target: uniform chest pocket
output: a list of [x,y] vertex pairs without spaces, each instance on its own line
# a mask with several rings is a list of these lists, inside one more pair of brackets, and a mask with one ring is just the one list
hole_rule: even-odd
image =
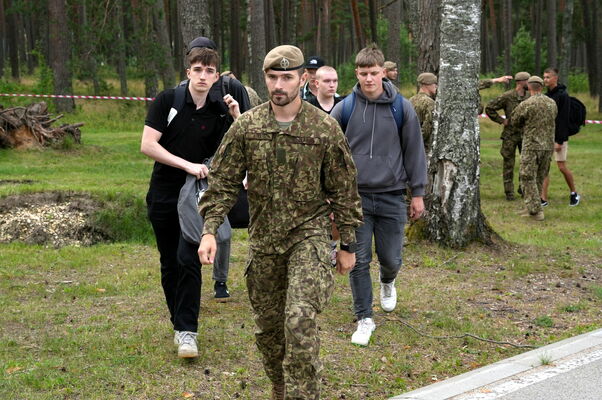
[[248,193],[250,197],[263,197],[268,196],[271,191],[271,184],[272,179],[271,175],[269,159],[272,152],[272,139],[271,135],[248,134],[246,142],[246,160],[248,167],[247,173],[248,185]]
[[288,143],[293,171],[292,181],[290,186],[293,199],[297,201],[308,201],[320,198],[321,176],[322,163],[324,150],[320,138],[302,137],[293,137]]

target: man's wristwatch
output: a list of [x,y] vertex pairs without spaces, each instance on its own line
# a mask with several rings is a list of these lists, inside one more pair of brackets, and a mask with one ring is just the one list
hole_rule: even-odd
[[354,253],[356,252],[357,244],[356,242],[351,242],[347,244],[345,244],[341,242],[340,246],[340,250],[342,250],[350,253]]

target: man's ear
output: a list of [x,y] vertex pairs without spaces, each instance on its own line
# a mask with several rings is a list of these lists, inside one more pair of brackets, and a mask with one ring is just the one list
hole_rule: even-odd
[[300,77],[300,86],[304,86],[307,81],[308,73],[305,71]]

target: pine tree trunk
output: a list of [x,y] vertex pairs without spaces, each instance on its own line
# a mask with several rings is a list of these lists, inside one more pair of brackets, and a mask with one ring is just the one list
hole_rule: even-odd
[[160,69],[160,73],[163,83],[164,89],[169,88],[174,86],[175,75],[175,71],[173,67],[171,53],[171,46],[169,40],[169,34],[165,14],[164,4],[163,0],[155,0],[153,16],[153,21],[154,35],[156,39],[157,52],[159,56],[157,62]]
[[479,169],[480,154],[479,143],[479,126],[476,113],[479,98],[477,89],[480,57],[480,21],[481,13],[479,0],[442,0],[441,39],[441,55],[439,77],[439,88],[436,103],[432,150],[429,165],[429,176],[430,186],[427,190],[426,204],[428,212],[426,219],[426,233],[430,239],[448,247],[461,248],[474,241],[492,243],[493,232],[486,222],[480,208]]
[[505,0],[503,9],[504,43],[504,73],[507,75],[512,75],[512,70],[511,49],[513,36],[512,27],[512,0]]
[[0,0],[0,77],[4,77],[4,69],[5,65],[6,53],[7,37],[5,12],[4,5],[4,1]]
[[574,7],[574,0],[565,0],[565,7],[563,15],[562,34],[562,40],[559,70],[560,74],[559,79],[560,82],[568,83],[571,56],[572,36],[572,26]]
[[115,33],[116,36],[115,41],[116,45],[117,67],[120,83],[120,96],[128,96],[127,74],[126,67],[126,44],[124,32],[124,22],[123,1],[120,0],[116,2],[114,13],[116,22],[115,25],[117,29]]
[[383,14],[388,22],[387,42],[386,49],[387,59],[397,63],[398,67],[401,68],[401,48],[400,37],[401,15],[401,0],[396,0],[391,3],[383,10]]
[[[49,64],[53,71],[54,79],[54,94],[73,94],[72,77],[70,67],[70,44],[68,39],[69,31],[63,28],[68,26],[65,1],[59,0],[48,0],[49,34],[50,53]],[[56,98],[54,101],[58,112],[71,112],[74,108],[74,99]]]
[[187,46],[190,41],[199,36],[212,37],[210,16],[209,13],[209,0],[177,0],[178,8],[178,12],[180,19],[180,23],[184,45]]
[[[11,70],[11,74],[12,78],[16,80],[20,80],[19,60],[18,49],[19,48],[18,33],[17,35],[18,29],[17,16],[14,11],[10,11],[6,13],[7,27],[7,33],[8,51],[10,59]],[[7,9],[11,9],[10,8],[12,4],[11,0],[6,3]]]
[[548,67],[557,67],[558,63],[557,50],[557,32],[556,34],[557,25],[556,21],[557,15],[557,0],[547,0],[547,28],[548,26],[547,35],[547,59]]
[[243,66],[242,65],[242,56],[241,52],[242,44],[241,40],[242,34],[240,28],[240,18],[241,18],[239,9],[240,5],[240,0],[231,0],[230,3],[231,7],[230,8],[230,68],[234,73],[237,76],[242,79]]
[[264,79],[263,70],[263,61],[267,52],[265,40],[264,0],[249,0],[248,4],[250,20],[250,45],[249,49],[250,71],[249,75],[251,84],[261,98],[268,98]]
[[543,0],[537,0],[535,5],[535,9],[534,13],[535,19],[534,26],[535,24],[535,70],[538,74],[542,70],[541,65],[542,30],[542,22],[543,4]]
[[494,4],[494,0],[488,0],[489,16],[489,23],[491,36],[490,41],[491,46],[490,57],[490,65],[494,70],[497,63],[497,59],[499,55],[499,40],[497,20],[498,19],[495,8]]
[[[417,65],[418,73],[427,72],[438,73],[439,69],[440,39],[440,24],[441,18],[440,7],[441,3],[440,0],[418,0],[418,21],[416,37],[418,41],[418,54]],[[479,37],[476,38],[478,43]],[[479,8],[479,16],[480,14],[480,6]]]

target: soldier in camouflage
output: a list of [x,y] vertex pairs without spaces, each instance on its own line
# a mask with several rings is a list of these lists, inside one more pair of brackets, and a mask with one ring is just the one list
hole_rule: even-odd
[[[343,243],[355,243],[355,230],[362,222],[362,214],[356,179],[356,170],[347,141],[336,121],[307,102],[300,101],[299,90],[307,78],[303,72],[304,58],[300,50],[293,46],[278,46],[269,52],[264,61],[264,70],[270,101],[254,108],[235,122],[225,136],[212,164],[208,189],[200,205],[200,212],[205,221],[204,232],[198,251],[202,264],[210,264],[216,252],[215,232],[237,197],[239,183],[247,171],[250,214],[249,235],[250,251],[246,274],[249,297],[257,326],[256,342],[263,358],[264,368],[273,385],[272,399],[319,399],[322,366],[319,357],[319,338],[316,317],[324,308],[333,290],[333,269],[330,262],[330,215],[332,211]],[[347,273],[355,263],[353,248],[337,252],[337,271]]]
[[421,73],[417,79],[418,84],[420,85],[418,93],[409,99],[416,112],[420,122],[424,145],[426,154],[428,155],[431,146],[434,106],[435,108],[435,99],[437,88],[437,76],[431,73]]
[[[485,89],[489,88],[495,83],[502,83],[507,84],[512,78],[512,76],[508,75],[507,76],[503,76],[495,78],[479,80],[478,87],[479,92],[482,90]],[[480,93],[479,93],[479,97],[478,112],[479,115],[483,113],[483,106],[481,102]]]
[[[527,84],[530,74],[526,72],[518,72],[515,76],[516,85],[514,89],[505,92],[496,98],[491,100],[486,106],[485,111],[489,118],[493,121],[504,126],[501,137],[502,141],[500,152],[503,158],[503,182],[506,199],[510,201],[514,200],[514,185],[513,180],[516,150],[521,151],[522,135],[522,130],[515,126],[512,122],[511,114],[516,106],[529,97],[527,90]],[[497,111],[504,109],[505,118],[502,118]]]
[[512,114],[513,124],[518,127],[523,129],[523,134],[521,160],[519,171],[526,209],[520,215],[532,218],[538,221],[543,221],[544,215],[540,195],[544,179],[548,174],[552,153],[554,148],[555,120],[557,113],[557,107],[555,101],[542,94],[543,84],[543,79],[537,76],[531,76],[528,80],[530,97],[515,108]]

